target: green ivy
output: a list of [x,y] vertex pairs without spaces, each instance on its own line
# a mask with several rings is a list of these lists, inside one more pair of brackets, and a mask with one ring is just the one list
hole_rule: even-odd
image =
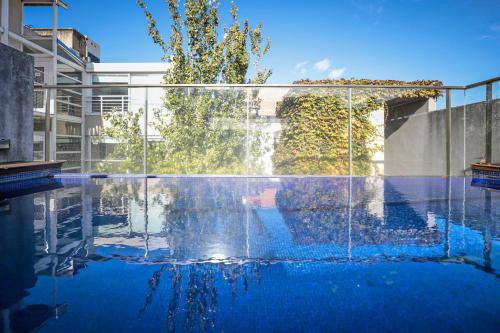
[[[278,106],[277,113],[283,127],[280,139],[275,146],[274,160],[275,174],[349,175],[349,104],[347,88],[323,87],[316,87],[308,89],[293,89]],[[410,82],[390,80],[341,79],[339,80],[299,80],[293,84],[340,85],[370,85],[374,88],[353,88],[351,101],[352,121],[352,139],[353,173],[361,175],[368,175],[373,173],[371,159],[377,151],[382,151],[383,147],[374,144],[377,135],[377,130],[370,119],[373,112],[382,108],[387,116],[387,101],[394,98],[435,98],[442,93],[437,89],[425,89],[426,87],[441,86],[441,81],[416,81]],[[397,86],[421,85],[424,89],[402,89]],[[378,85],[392,85],[394,89],[375,88]]]

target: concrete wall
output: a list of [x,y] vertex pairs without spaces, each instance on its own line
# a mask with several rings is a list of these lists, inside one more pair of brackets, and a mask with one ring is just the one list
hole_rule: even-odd
[[428,112],[429,108],[429,100],[422,100],[394,107],[389,107],[388,116],[385,123],[384,134],[385,138],[384,143],[384,175],[419,175],[423,176],[442,175],[446,173],[445,154],[445,138],[444,113],[440,112]]
[[[428,112],[429,106],[425,100],[389,109],[388,119],[385,124],[385,139],[384,144],[385,166],[385,175],[418,176],[442,176],[446,174],[445,125],[445,110],[440,110]],[[464,175],[464,170],[468,170],[471,164],[479,161],[485,157],[485,118],[486,102],[466,105],[465,134],[464,138],[464,106],[453,107],[451,121],[451,175]],[[493,100],[493,132],[492,161],[500,164],[500,100]]]
[[33,115],[34,61],[32,57],[5,45],[0,44],[0,139],[10,139],[11,143],[11,150],[0,150],[0,162],[23,161],[33,161]]

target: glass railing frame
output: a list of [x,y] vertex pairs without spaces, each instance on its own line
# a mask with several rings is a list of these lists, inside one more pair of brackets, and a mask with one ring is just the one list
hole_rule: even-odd
[[[77,89],[82,92],[89,90],[107,87],[111,88],[118,87],[124,87],[129,89],[141,88],[145,90],[144,108],[148,111],[148,93],[150,88],[204,88],[208,89],[229,88],[240,89],[248,92],[255,89],[278,88],[288,88],[292,89],[301,88],[314,89],[319,88],[344,89],[348,97],[349,122],[348,127],[348,150],[349,176],[354,176],[353,167],[353,142],[352,113],[352,96],[353,90],[371,89],[424,90],[430,89],[442,91],[446,101],[445,109],[446,113],[446,125],[445,130],[446,146],[445,150],[446,168],[445,175],[451,176],[451,147],[450,138],[453,130],[451,126],[452,104],[451,92],[458,91],[463,91],[464,95],[463,110],[464,135],[463,142],[464,158],[463,167],[466,172],[466,137],[467,103],[467,89],[485,86],[486,92],[486,121],[485,125],[486,139],[485,145],[486,149],[485,162],[491,162],[491,152],[492,140],[491,136],[492,92],[492,85],[500,81],[500,76],[484,81],[462,86],[387,85],[350,85],[328,84],[114,84],[86,85],[82,84],[74,85],[36,85],[35,90],[44,92],[46,109],[56,109],[55,114],[57,119],[57,111],[56,106],[50,104],[57,101],[57,91],[61,89]],[[144,127],[144,139],[143,166],[142,170],[143,174],[148,174],[148,125],[147,112],[145,112]],[[86,109],[82,107],[82,172],[86,172],[85,167],[87,160],[84,156],[86,153],[83,141],[85,135],[84,131],[85,119],[87,115]],[[50,134],[50,126],[45,126],[45,159],[49,160],[55,153],[50,151],[50,145],[47,144],[51,135],[57,135],[57,133]],[[46,125],[50,124],[50,115],[46,115]],[[249,113],[249,106],[245,105],[245,112]]]

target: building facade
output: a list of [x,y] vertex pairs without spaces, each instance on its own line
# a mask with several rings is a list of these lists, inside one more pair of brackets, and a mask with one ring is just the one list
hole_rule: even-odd
[[[130,64],[100,63],[100,46],[89,37],[72,28],[58,28],[58,10],[68,10],[68,5],[62,0],[0,0],[0,42],[30,55],[34,57],[35,71],[34,125],[34,148],[33,159],[38,160],[65,160],[63,171],[68,172],[85,172],[85,166],[91,164],[92,155],[99,154],[92,146],[92,137],[99,134],[98,128],[102,122],[102,115],[114,108],[126,111],[133,108],[133,102],[141,98],[139,90],[114,88],[78,89],[73,85],[115,83],[160,84],[168,67],[167,63],[136,63]],[[29,6],[47,7],[47,15],[52,15],[52,27],[32,27],[24,24],[24,11]],[[40,87],[44,85],[70,85],[74,87],[49,91]]]

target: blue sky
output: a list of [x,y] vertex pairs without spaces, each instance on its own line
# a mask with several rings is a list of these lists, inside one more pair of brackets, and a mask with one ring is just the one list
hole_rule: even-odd
[[[272,47],[263,64],[272,68],[274,73],[270,79],[269,83],[288,83],[301,78],[319,79],[331,77],[414,80],[421,79],[440,79],[446,84],[465,84],[500,75],[500,0],[249,0],[234,0],[240,9],[240,17],[248,17],[251,24],[264,23],[263,33],[272,39]],[[147,37],[146,20],[134,0],[66,0],[70,8],[60,11],[60,27],[73,27],[92,38],[101,45],[101,60],[107,62],[155,62],[161,59],[161,50]],[[168,38],[169,19],[167,7],[164,0],[145,0],[156,17],[163,35]],[[51,21],[50,8],[30,8],[25,11],[25,23],[38,27],[49,26]],[[228,0],[221,0],[224,21],[228,22]]]

